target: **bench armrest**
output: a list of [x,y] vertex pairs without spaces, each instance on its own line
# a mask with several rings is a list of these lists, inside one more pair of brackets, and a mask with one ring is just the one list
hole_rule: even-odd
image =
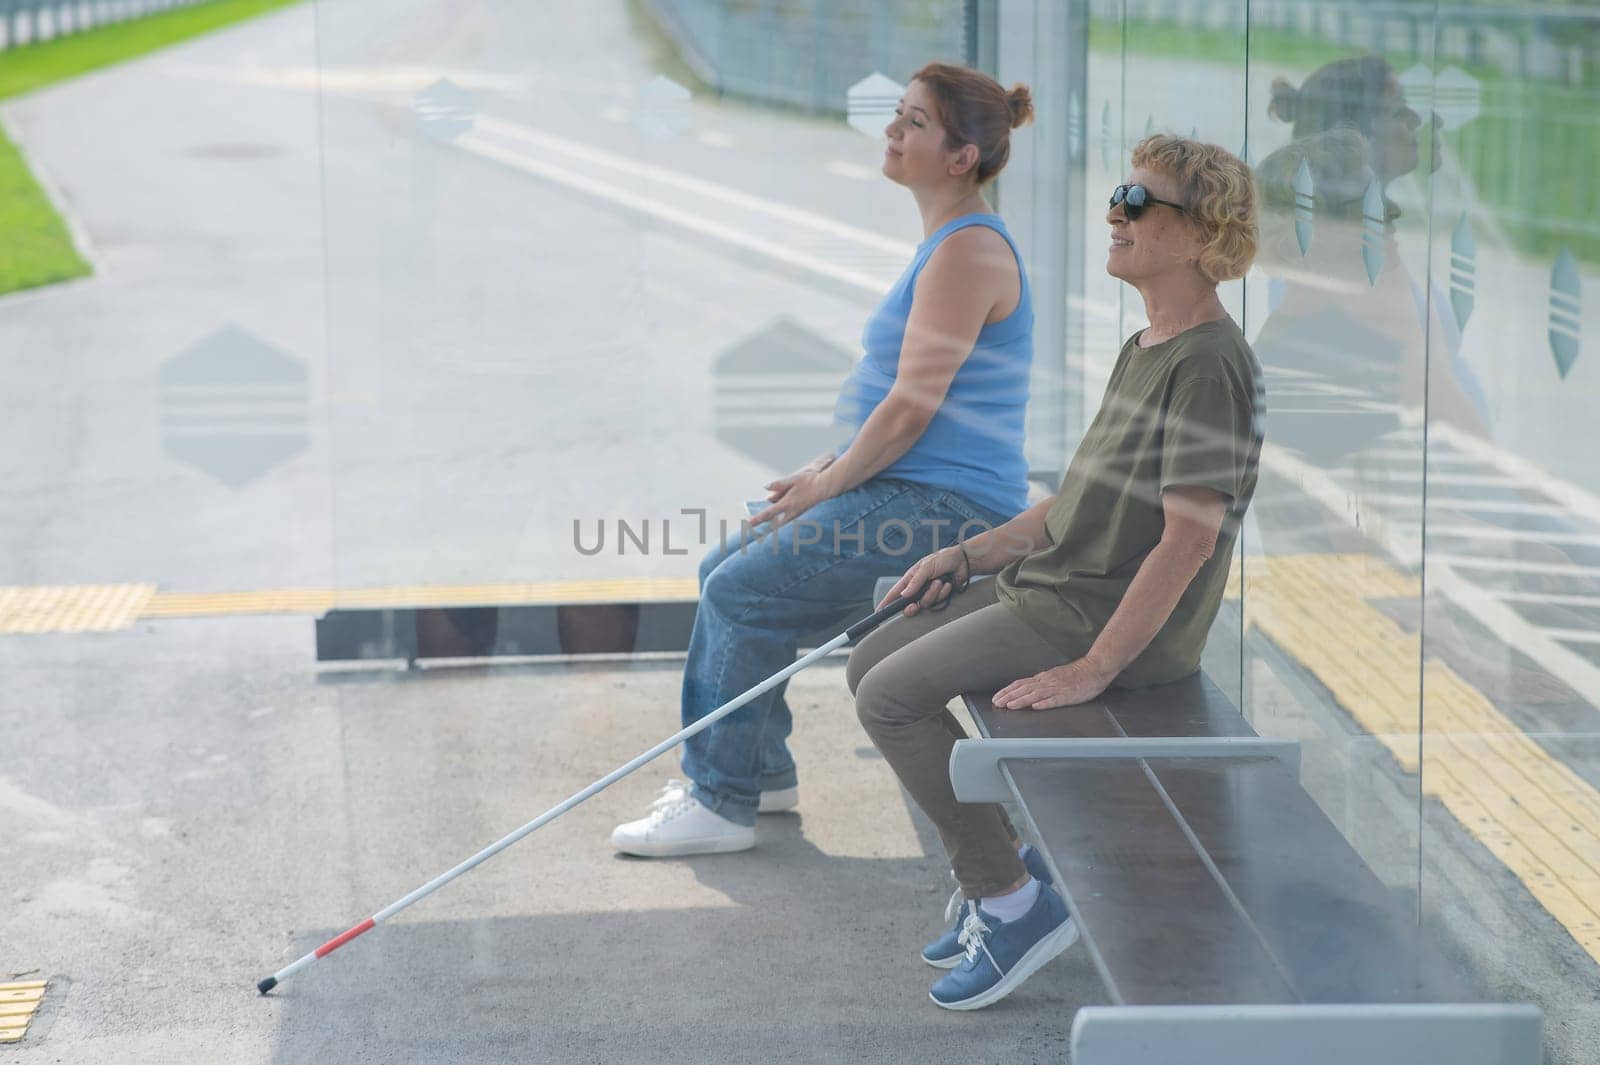
[[1013,789],[1003,770],[1003,762],[1022,760],[1075,760],[1098,761],[1156,759],[1225,759],[1237,761],[1271,759],[1280,761],[1298,779],[1300,763],[1299,741],[1258,737],[1124,737],[1120,738],[1068,738],[970,739],[957,741],[951,753],[949,772],[957,800],[968,803],[1008,802],[1014,799]]
[[1373,1005],[1293,1005],[1085,1007],[1078,1012],[1071,1031],[1071,1062],[1080,1065],[1294,1065],[1415,1065],[1420,1062],[1447,1062],[1451,1065],[1538,1065],[1542,1060],[1542,1015],[1532,1005]]

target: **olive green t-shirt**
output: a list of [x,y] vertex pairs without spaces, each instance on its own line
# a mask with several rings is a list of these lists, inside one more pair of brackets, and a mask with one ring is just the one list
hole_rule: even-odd
[[1227,318],[1197,326],[1150,348],[1139,348],[1137,334],[1125,343],[1114,367],[1100,409],[1078,447],[1045,521],[1051,544],[1007,566],[998,576],[997,596],[1034,630],[1073,659],[1086,653],[1109,620],[1145,558],[1161,539],[1164,527],[1161,490],[1176,485],[1210,487],[1231,499],[1213,555],[1202,567],[1153,641],[1113,682],[1120,687],[1140,687],[1179,679],[1197,671],[1206,636],[1220,604],[1240,522],[1255,488],[1262,435],[1263,402],[1261,368],[1236,323]]

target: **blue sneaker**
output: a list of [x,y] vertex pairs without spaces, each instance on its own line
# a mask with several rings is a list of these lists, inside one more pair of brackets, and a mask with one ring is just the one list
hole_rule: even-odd
[[[953,922],[948,930],[922,950],[921,957],[928,965],[942,969],[953,968],[964,959],[965,949],[960,941],[960,934],[965,920],[971,910],[971,904],[958,889],[951,897],[945,911],[945,919]],[[1042,854],[1030,845],[1024,845],[1020,853],[1027,872],[1043,885],[1053,885],[1053,878]]]
[[1027,914],[1012,922],[1001,922],[976,905],[965,919],[960,937],[966,951],[962,963],[934,983],[929,995],[938,1006],[954,1010],[971,1010],[986,1007],[1010,994],[1030,976],[1075,942],[1079,933],[1061,897],[1051,887],[1041,883],[1037,900]]

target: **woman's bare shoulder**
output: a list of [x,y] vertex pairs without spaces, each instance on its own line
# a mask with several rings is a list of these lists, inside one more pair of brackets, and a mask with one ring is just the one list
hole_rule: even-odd
[[1001,257],[1008,262],[1013,260],[1011,249],[1005,237],[994,227],[979,223],[964,226],[944,238],[930,257],[930,263],[942,259],[983,259],[989,257]]
[[1016,259],[1006,238],[989,225],[976,224],[964,227],[943,239],[930,257],[924,273],[931,271],[939,278],[955,283],[991,288],[1015,283],[1017,275]]

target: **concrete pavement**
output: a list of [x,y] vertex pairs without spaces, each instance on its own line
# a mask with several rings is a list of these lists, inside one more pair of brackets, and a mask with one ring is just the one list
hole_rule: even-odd
[[1063,957],[1000,1008],[973,1015],[947,1015],[925,999],[934,974],[914,954],[937,929],[950,881],[929,826],[909,805],[853,718],[837,660],[794,678],[802,797],[799,814],[763,817],[756,852],[681,861],[641,861],[612,856],[605,838],[613,822],[639,814],[673,767],[670,754],[262,999],[254,981],[569,794],[676,728],[677,665],[532,667],[319,679],[306,670],[304,622],[234,619],[160,624],[106,637],[40,637],[0,643],[9,686],[0,719],[10,755],[0,786],[3,964],[42,969],[55,982],[18,1062],[459,1062],[1060,1060],[1073,1007],[1101,996],[1082,947]]

